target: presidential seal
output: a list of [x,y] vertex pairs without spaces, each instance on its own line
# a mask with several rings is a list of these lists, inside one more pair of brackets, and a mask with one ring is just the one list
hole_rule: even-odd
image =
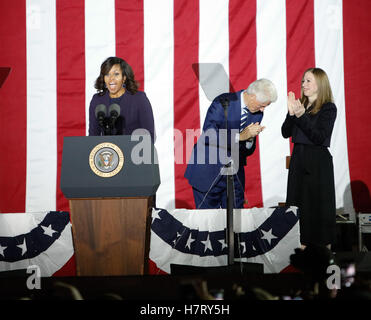
[[101,143],[94,147],[90,153],[89,159],[89,163],[92,171],[97,175],[101,177],[110,177],[114,176],[122,169],[124,162],[124,157],[123,153],[120,148],[116,145],[112,143],[104,142],[106,143]]

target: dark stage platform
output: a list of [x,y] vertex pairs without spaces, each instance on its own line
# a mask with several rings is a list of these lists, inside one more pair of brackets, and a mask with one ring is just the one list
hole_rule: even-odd
[[[193,268],[191,269],[177,270],[178,275],[113,276],[107,277],[60,277],[40,278],[39,289],[30,289],[26,286],[30,284],[30,275],[24,270],[9,272],[3,272],[0,277],[0,300],[16,300],[21,299],[44,300],[74,300],[78,299],[91,300],[156,301],[186,301],[218,298],[222,297],[226,300],[251,299],[257,300],[261,298],[272,299],[283,299],[296,297],[301,298],[305,290],[310,290],[312,279],[310,275],[297,272],[274,274],[262,274],[254,265],[254,268],[247,268],[243,274],[239,273],[238,268],[231,268],[229,273],[226,268],[216,269]],[[354,263],[356,267],[356,278],[355,284],[360,283],[368,285],[371,283],[371,253],[339,252],[335,254],[339,266],[345,266]],[[343,286],[339,292],[350,289]]]

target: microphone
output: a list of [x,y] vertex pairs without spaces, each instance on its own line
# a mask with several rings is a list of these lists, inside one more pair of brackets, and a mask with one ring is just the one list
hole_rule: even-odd
[[117,104],[111,104],[109,107],[109,114],[111,118],[117,119],[119,117],[120,113],[120,106]]
[[116,121],[119,116],[120,116],[120,106],[117,104],[111,104],[109,107],[109,114],[111,127],[113,130]]
[[107,112],[107,109],[105,105],[104,104],[100,104],[96,106],[95,111],[95,115],[97,119],[100,126],[100,127],[104,127],[104,120],[106,116]]

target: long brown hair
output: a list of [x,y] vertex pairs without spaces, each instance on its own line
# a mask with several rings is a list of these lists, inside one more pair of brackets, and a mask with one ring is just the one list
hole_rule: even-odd
[[100,95],[104,95],[108,89],[105,87],[104,76],[111,70],[112,66],[117,64],[120,65],[123,77],[126,76],[125,87],[131,94],[135,94],[138,90],[139,86],[138,82],[135,80],[134,73],[130,65],[124,60],[118,57],[109,57],[101,64],[100,74],[96,80],[95,87]]
[[[327,75],[325,71],[319,68],[309,68],[303,73],[302,82],[304,77],[307,72],[311,72],[314,76],[318,88],[317,99],[312,103],[312,108],[309,112],[312,114],[316,114],[321,108],[323,104],[330,102],[334,102],[333,96],[329,80]],[[308,97],[304,96],[303,92],[303,88],[301,86],[301,98],[300,100],[306,109],[307,108],[309,101]]]

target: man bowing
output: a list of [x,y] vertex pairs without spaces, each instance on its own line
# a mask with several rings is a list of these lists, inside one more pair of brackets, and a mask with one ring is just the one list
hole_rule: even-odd
[[246,157],[252,154],[256,147],[256,137],[265,128],[260,125],[263,117],[263,111],[268,105],[277,100],[277,94],[275,86],[269,79],[260,79],[251,83],[247,89],[232,93],[224,93],[214,99],[207,112],[202,133],[194,147],[184,175],[192,187],[196,209],[219,208],[227,208],[227,196],[226,169],[233,173],[234,189],[234,208],[243,208],[245,179],[244,167],[246,163]]

